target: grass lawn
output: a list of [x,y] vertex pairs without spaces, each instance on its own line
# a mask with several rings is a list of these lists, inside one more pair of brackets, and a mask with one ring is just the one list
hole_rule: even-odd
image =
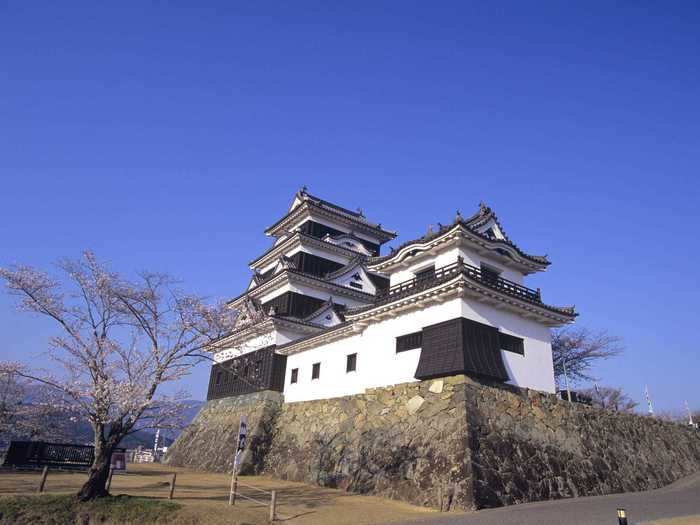
[[89,503],[78,504],[72,495],[46,495],[35,496],[0,497],[0,524],[35,525],[62,525],[87,522],[92,523],[167,523],[182,506],[171,502],[123,495],[103,499]]
[[[92,504],[96,508],[90,508],[91,523],[119,524],[218,525],[257,525],[267,523],[269,509],[266,504],[239,499],[233,507],[228,505],[230,475],[198,472],[156,464],[129,464],[127,475],[114,475],[110,492],[114,497],[107,501]],[[304,525],[364,525],[385,523],[435,515],[437,511],[372,496],[365,496],[262,476],[242,476],[241,482],[263,490],[277,490],[278,517],[285,523]],[[62,517],[84,510],[83,505],[79,510],[71,509],[73,499],[69,497],[56,499],[57,495],[72,496],[87,477],[84,473],[49,471],[44,494],[32,503],[38,510],[33,515],[44,513],[49,516],[43,521],[0,521],[2,525],[6,523],[57,524],[76,523],[76,519],[47,521],[51,516]],[[0,471],[0,513],[16,512],[20,500],[8,496],[34,496],[41,473]],[[173,502],[180,508],[173,507],[167,499],[169,481],[173,472],[178,472]],[[270,497],[251,488],[240,487],[244,495],[264,500]],[[110,521],[101,522],[98,517],[109,511]],[[137,516],[129,514],[131,508]]]

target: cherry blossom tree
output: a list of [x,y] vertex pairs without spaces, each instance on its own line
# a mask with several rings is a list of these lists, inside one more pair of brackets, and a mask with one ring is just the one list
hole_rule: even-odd
[[233,326],[235,313],[223,304],[208,305],[201,298],[182,292],[171,277],[160,273],[142,272],[134,279],[127,279],[112,271],[89,251],[80,258],[58,262],[63,280],[56,280],[44,272],[25,266],[0,269],[0,276],[6,283],[9,293],[17,297],[19,309],[41,315],[53,321],[60,331],[49,340],[47,354],[53,365],[49,370],[29,370],[25,367],[5,364],[5,370],[53,388],[70,401],[77,412],[90,423],[94,432],[95,455],[86,482],[77,494],[80,501],[87,501],[107,495],[106,486],[112,452],[124,437],[142,428],[169,428],[178,415],[183,394],[163,395],[160,386],[180,380],[195,364],[209,356]]

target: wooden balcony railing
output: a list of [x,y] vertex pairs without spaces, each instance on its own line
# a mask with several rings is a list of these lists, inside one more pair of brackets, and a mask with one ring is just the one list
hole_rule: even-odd
[[476,267],[464,262],[460,256],[457,262],[443,267],[437,268],[432,272],[398,283],[377,294],[375,303],[386,303],[433,287],[449,280],[460,274],[464,275],[472,280],[508,295],[533,303],[542,304],[541,294],[539,289],[534,290],[504,278],[492,276],[490,272],[482,272],[481,268]]

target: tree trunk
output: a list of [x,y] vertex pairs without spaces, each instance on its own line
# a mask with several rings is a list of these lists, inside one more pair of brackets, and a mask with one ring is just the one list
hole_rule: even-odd
[[112,452],[115,446],[111,443],[112,439],[105,442],[103,435],[103,428],[100,426],[95,428],[95,453],[93,462],[88,471],[88,479],[81,488],[78,494],[78,500],[82,502],[91,501],[101,497],[108,496],[108,492],[106,489],[106,484],[109,474]]

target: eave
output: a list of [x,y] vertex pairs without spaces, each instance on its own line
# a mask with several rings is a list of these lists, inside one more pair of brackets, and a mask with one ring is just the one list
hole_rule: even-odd
[[379,305],[359,308],[346,311],[346,319],[355,322],[361,322],[365,320],[380,320],[386,316],[393,316],[406,309],[423,308],[433,303],[442,302],[454,295],[464,298],[471,298],[500,310],[508,310],[527,319],[531,319],[550,326],[558,326],[573,322],[577,314],[568,312],[564,309],[542,304],[525,301],[498,291],[470,278],[463,274],[459,274],[455,278],[427,289]]
[[301,333],[312,334],[320,332],[326,327],[316,326],[304,321],[288,318],[271,316],[263,321],[234,331],[217,341],[216,344],[217,349],[212,351],[215,353],[219,352],[255,337],[269,333],[277,329],[284,328]]
[[347,321],[326,329],[321,332],[293,341],[277,347],[277,352],[284,355],[292,355],[317,346],[328,343],[335,340],[350,336],[358,331],[353,323]]
[[424,308],[456,298],[474,299],[479,302],[490,305],[499,310],[510,311],[518,315],[553,327],[571,323],[578,314],[569,314],[547,305],[537,305],[502,294],[478,283],[472,281],[463,275],[458,275],[452,280],[381,305],[364,307],[355,311],[349,310],[345,313],[346,322],[294,341],[284,344],[276,349],[280,354],[291,355],[361,332],[370,324],[394,317],[404,312]]
[[303,218],[307,217],[312,218],[315,216],[344,224],[350,229],[356,232],[363,233],[377,239],[382,243],[386,242],[395,238],[397,233],[384,229],[379,225],[364,221],[348,214],[322,207],[310,201],[305,201],[288,213],[274,224],[265,230],[265,235],[278,237],[293,224],[297,223]]
[[257,269],[262,268],[277,260],[279,256],[286,253],[299,246],[302,247],[305,245],[341,255],[353,259],[362,253],[330,243],[309,235],[299,232],[293,232],[287,239],[272,247],[256,259],[249,263],[250,269]]
[[374,299],[373,295],[327,281],[321,278],[290,269],[287,269],[280,272],[269,280],[250,290],[245,291],[240,295],[226,303],[230,307],[235,308],[245,297],[258,298],[262,295],[275,290],[289,283],[303,284],[318,289],[331,292],[337,295],[355,299],[360,302],[371,303]]

